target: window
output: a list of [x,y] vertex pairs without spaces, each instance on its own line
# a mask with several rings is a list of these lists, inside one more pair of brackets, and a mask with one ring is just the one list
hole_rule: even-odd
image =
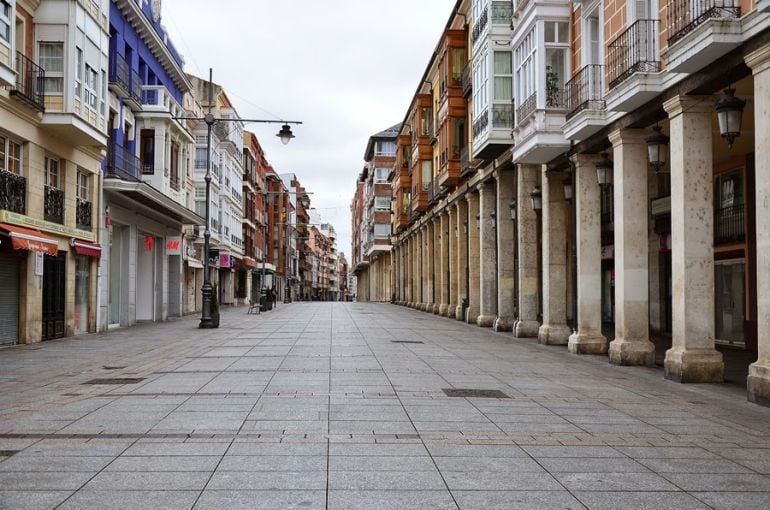
[[87,106],[94,110],[96,110],[98,102],[99,80],[97,71],[88,65],[86,63],[85,70],[85,90],[84,101]]
[[39,66],[46,71],[44,90],[45,94],[62,94],[64,90],[64,80],[63,76],[64,70],[64,65],[63,42],[39,42]]
[[396,146],[395,142],[382,141],[378,141],[375,145],[375,155],[382,155],[391,156],[395,155],[396,151]]
[[388,177],[390,172],[390,170],[386,168],[375,168],[374,183],[383,183],[388,181]]
[[383,197],[379,196],[375,198],[374,204],[375,210],[383,211],[384,210],[390,210],[390,205],[391,199],[388,197]]
[[60,167],[60,161],[56,158],[49,156],[45,156],[45,185],[53,188],[60,189],[61,182]]
[[11,29],[11,7],[10,3],[6,0],[0,0],[0,39],[4,40],[6,43],[10,43]]
[[79,169],[77,173],[77,198],[84,201],[90,201],[90,175],[84,171]]
[[568,23],[547,21],[544,23],[545,55],[545,89],[546,94],[545,107],[564,108],[563,90],[568,74],[568,60],[567,56],[569,37]]
[[453,85],[458,86],[462,84],[462,76],[466,61],[466,50],[463,48],[452,48],[451,55],[451,76]]
[[505,51],[494,51],[494,101],[501,101],[510,102],[512,98],[512,61],[511,52]]
[[546,21],[544,24],[544,41],[547,43],[558,43],[567,44],[569,41],[569,30],[567,22]]
[[426,161],[422,161],[422,191],[427,191],[430,189],[432,178],[432,171],[433,165],[431,159]]
[[206,169],[207,163],[207,152],[206,148],[196,148],[195,159],[195,169]]
[[22,167],[21,153],[22,151],[22,145],[19,143],[4,137],[0,137],[0,171],[4,171],[20,175]]
[[80,47],[76,47],[76,68],[75,77],[76,75],[75,84],[75,97],[82,100],[83,94],[82,84],[83,80],[83,51]]
[[517,106],[521,106],[527,99],[535,93],[535,60],[536,46],[534,42],[535,33],[534,28],[522,41],[515,51],[516,73],[516,92],[515,97]]
[[140,149],[141,161],[143,169],[143,173],[148,174],[154,174],[155,158],[155,152],[154,148],[155,134],[154,130],[141,130],[140,139]]
[[511,23],[513,5],[510,1],[504,2],[493,1],[491,5],[491,24],[508,25]]
[[481,54],[475,60],[473,66],[473,100],[474,118],[476,118],[486,111],[488,106],[488,96],[487,87],[488,83],[487,54]]
[[374,224],[374,238],[388,238],[391,233],[391,224]]

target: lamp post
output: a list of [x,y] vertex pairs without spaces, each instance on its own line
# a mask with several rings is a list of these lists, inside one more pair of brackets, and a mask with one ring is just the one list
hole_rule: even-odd
[[665,165],[669,141],[669,137],[663,134],[661,126],[657,126],[653,127],[654,134],[644,138],[647,146],[649,164],[654,168],[656,172],[660,172],[660,169]]
[[209,329],[219,326],[212,321],[211,312],[211,306],[212,288],[210,274],[210,268],[208,262],[211,232],[210,231],[210,195],[211,173],[211,136],[214,125],[219,122],[264,123],[276,123],[283,124],[282,128],[277,135],[285,146],[293,137],[289,124],[302,124],[302,121],[296,121],[229,118],[215,118],[212,112],[213,108],[213,70],[210,68],[208,86],[208,112],[202,117],[174,117],[175,120],[181,120],[204,121],[207,127],[207,150],[205,184],[205,219],[204,242],[204,280],[201,291],[202,295],[202,315],[198,328]]
[[717,114],[720,134],[727,142],[729,148],[732,148],[733,142],[741,134],[742,114],[747,101],[735,97],[735,89],[729,88],[724,91],[725,95],[717,102],[715,107]]

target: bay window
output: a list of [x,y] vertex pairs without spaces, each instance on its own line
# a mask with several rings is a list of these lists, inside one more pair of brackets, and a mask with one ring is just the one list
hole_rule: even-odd
[[421,169],[422,171],[422,191],[428,191],[430,188],[432,180],[433,168],[433,164],[431,160],[422,161]]
[[523,39],[515,51],[516,73],[516,106],[519,107],[536,92],[536,75],[535,71],[536,53],[535,30],[534,27]]
[[375,197],[374,206],[375,210],[382,211],[386,211],[390,209],[390,205],[391,199],[388,197],[377,196],[379,197]]
[[64,57],[63,42],[39,42],[38,48],[39,52],[39,65],[45,71],[44,90],[45,94],[56,94],[61,95],[64,91]]
[[545,60],[545,85],[546,99],[545,104],[546,108],[565,108],[563,89],[568,77],[568,68],[569,30],[567,22],[544,21]]
[[10,44],[11,32],[11,16],[12,10],[10,2],[6,0],[0,0],[0,40],[4,41],[5,43]]

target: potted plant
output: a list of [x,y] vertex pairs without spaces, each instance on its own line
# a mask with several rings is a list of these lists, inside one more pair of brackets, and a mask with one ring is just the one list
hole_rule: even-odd
[[210,303],[210,312],[213,328],[219,328],[220,316],[218,298],[218,288],[216,283],[212,281],[212,291]]

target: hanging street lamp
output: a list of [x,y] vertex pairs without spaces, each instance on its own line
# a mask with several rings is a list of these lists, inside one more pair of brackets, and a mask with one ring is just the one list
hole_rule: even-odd
[[609,159],[607,152],[602,154],[602,159],[596,163],[596,171],[598,184],[601,186],[611,185],[613,181],[613,161]]
[[648,161],[650,165],[654,168],[656,172],[660,172],[662,167],[666,165],[669,141],[669,137],[663,134],[660,126],[657,125],[653,127],[654,133],[644,139],[647,145]]
[[515,221],[517,217],[517,205],[515,200],[514,200],[509,203],[510,212],[510,216],[511,220]]
[[531,204],[533,211],[538,212],[542,210],[542,193],[539,187],[535,187],[530,194]]
[[733,142],[741,133],[742,115],[746,102],[734,96],[735,90],[731,88],[724,90],[725,95],[717,102],[715,107],[717,112],[720,134],[727,142],[729,148],[732,148]]
[[572,201],[574,196],[574,189],[572,179],[572,175],[568,174],[563,180],[564,194],[565,200]]

